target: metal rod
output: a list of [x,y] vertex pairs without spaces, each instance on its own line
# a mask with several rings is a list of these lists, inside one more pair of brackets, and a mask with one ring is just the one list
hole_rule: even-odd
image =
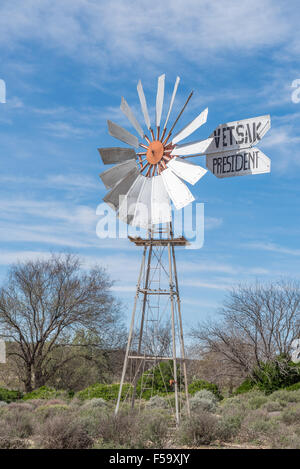
[[[179,416],[178,395],[177,371],[176,348],[175,322],[174,307],[174,300],[173,293],[174,295],[173,286],[172,264],[171,249],[171,245],[172,244],[168,243],[168,247],[169,269],[169,277],[170,297],[171,309],[172,331],[172,347],[174,378],[175,401],[176,423],[177,427],[179,424]],[[169,226],[171,232],[171,222]]]
[[183,107],[172,126],[165,141],[164,140],[163,145],[165,145],[169,139],[171,135],[174,128],[178,121],[185,109],[187,105],[193,94],[193,90],[188,97]]
[[[171,246],[172,253],[175,284],[177,300],[177,305],[179,321],[180,331],[180,336],[181,356],[183,364],[184,377],[185,387],[186,403],[188,416],[190,416],[190,405],[189,401],[188,388],[187,373],[185,355],[184,342],[183,329],[181,311],[181,305],[179,291],[176,262],[174,245]],[[172,238],[173,236],[172,225],[170,222],[170,232]]]
[[[142,310],[141,323],[139,337],[138,347],[137,354],[140,355],[141,351],[141,347],[143,334],[144,326],[145,314],[147,297],[147,293],[145,290],[143,301]],[[150,270],[151,265],[152,249],[152,245],[150,245],[149,248],[147,264],[147,268],[145,280],[145,284],[144,286],[146,291],[148,289]],[[132,400],[132,409],[134,406],[135,398],[136,394],[137,378],[137,374],[134,379],[133,387]],[[149,233],[149,237],[151,237],[150,231]]]
[[117,402],[115,410],[115,415],[118,414],[121,398],[122,393],[122,389],[125,377],[128,359],[132,338],[133,331],[134,325],[137,302],[139,294],[139,290],[143,271],[144,267],[147,247],[145,245],[142,260],[138,280],[136,293],[134,303],[132,314],[128,339],[125,355],[122,373],[119,390]]

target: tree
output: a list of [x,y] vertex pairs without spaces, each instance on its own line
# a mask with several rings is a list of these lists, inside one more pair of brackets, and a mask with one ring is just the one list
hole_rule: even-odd
[[192,331],[192,335],[197,343],[201,344],[203,353],[213,353],[226,365],[230,364],[237,374],[250,375],[255,367],[261,368],[263,362],[273,361],[276,356],[290,356],[292,341],[300,335],[300,290],[298,282],[286,281],[280,281],[268,285],[240,286],[230,292],[220,312],[221,319],[200,324]]
[[111,282],[105,270],[97,266],[88,271],[82,270],[79,257],[71,254],[53,255],[47,260],[43,259],[21,263],[12,266],[9,272],[7,283],[0,290],[0,337],[14,343],[14,347],[9,354],[17,366],[26,391],[30,391],[45,384],[62,366],[73,358],[72,354],[63,353],[64,348],[69,345],[80,331],[88,333],[99,338],[100,343],[103,348],[113,348],[119,345],[120,337],[123,333],[123,328],[120,321],[117,302],[110,292]]

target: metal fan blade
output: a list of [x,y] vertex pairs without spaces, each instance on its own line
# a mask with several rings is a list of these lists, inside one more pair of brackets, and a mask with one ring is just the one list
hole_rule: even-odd
[[174,87],[170,103],[168,112],[165,123],[163,128],[164,130],[167,126],[167,125],[171,112],[174,102],[178,86],[180,81],[180,77],[178,76],[177,76]]
[[98,148],[101,157],[104,164],[114,164],[123,162],[127,160],[136,159],[136,154],[134,150],[133,149],[116,147],[112,147],[108,148]]
[[120,204],[130,188],[138,176],[139,172],[137,168],[134,168],[121,180],[117,183],[114,187],[103,199],[110,207],[117,211]]
[[192,194],[186,185],[172,172],[171,168],[168,168],[161,173],[167,191],[176,208],[176,209],[180,209],[184,207],[195,200]]
[[206,151],[210,145],[213,139],[209,138],[204,140],[188,143],[189,144],[178,145],[172,150],[171,155],[181,156],[197,154],[205,154]]
[[128,224],[131,224],[134,214],[136,205],[142,186],[144,183],[145,176],[139,174],[139,175],[127,193],[119,207],[118,214],[119,219]]
[[157,96],[156,99],[156,126],[159,127],[160,125],[161,118],[163,105],[164,95],[165,77],[165,73],[158,78]]
[[201,112],[198,116],[185,127],[175,135],[173,139],[172,138],[172,143],[175,144],[189,136],[191,134],[201,126],[207,121],[208,108],[205,109],[205,110]]
[[137,132],[142,138],[144,137],[144,133],[141,127],[133,113],[132,109],[131,109],[126,100],[122,97],[121,99],[121,103],[120,108],[125,115],[128,119]]
[[122,163],[121,163],[107,170],[100,174],[100,178],[101,178],[106,188],[108,189],[112,188],[132,170],[132,169],[137,168],[137,165],[135,160],[129,160]]
[[174,158],[167,163],[167,166],[178,176],[193,185],[206,174],[207,170],[198,165],[188,162],[182,159],[177,157],[178,158]]
[[142,84],[140,79],[137,86],[137,89],[141,106],[142,111],[144,116],[145,123],[148,129],[150,130],[151,126],[148,110],[146,100],[143,89]]
[[136,205],[133,219],[131,224],[134,226],[138,226],[145,229],[149,228],[151,225],[151,199],[152,183],[151,178],[144,177],[145,179],[141,189]]
[[151,220],[152,224],[157,224],[161,223],[170,222],[172,219],[170,200],[169,196],[167,192],[161,175],[152,177],[152,183],[151,206]]
[[107,121],[108,125],[108,130],[110,135],[122,141],[127,144],[135,147],[138,148],[139,146],[138,138],[120,126],[116,124],[109,120]]

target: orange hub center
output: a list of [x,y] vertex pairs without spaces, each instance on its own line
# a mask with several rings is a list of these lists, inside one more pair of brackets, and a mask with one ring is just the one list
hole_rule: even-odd
[[162,143],[159,141],[154,141],[150,143],[148,148],[146,157],[149,163],[152,164],[157,164],[162,158],[164,152],[164,148]]

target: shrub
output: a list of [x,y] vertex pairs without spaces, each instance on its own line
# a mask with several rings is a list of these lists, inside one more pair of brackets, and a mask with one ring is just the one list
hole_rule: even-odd
[[163,409],[168,408],[168,404],[166,400],[162,397],[158,395],[156,395],[152,397],[147,401],[146,406],[148,408],[161,408]]
[[298,407],[292,407],[285,410],[282,414],[281,418],[283,422],[289,425],[296,423],[300,423],[300,406],[296,406]]
[[263,391],[267,394],[270,394],[278,389],[290,386],[300,381],[300,365],[290,362],[284,357],[280,357],[274,360],[265,363],[261,363],[259,367],[255,367],[253,371],[253,380],[256,384],[259,389]]
[[268,401],[260,407],[268,412],[277,412],[282,410],[282,404],[279,402],[275,400],[270,400]]
[[23,396],[23,400],[39,399],[50,400],[50,399],[63,398],[67,399],[69,396],[68,392],[67,392],[63,390],[56,390],[53,388],[47,386],[43,386],[37,389],[36,389],[31,392],[27,393]]
[[236,395],[246,393],[252,390],[255,386],[255,382],[253,381],[249,378],[247,378],[247,379],[243,381],[239,387],[235,390],[234,394]]
[[99,434],[105,447],[108,444],[110,448],[117,448],[121,447],[126,448],[142,448],[143,446],[140,441],[141,436],[138,427],[137,413],[134,411],[129,412],[119,412],[117,416],[113,416],[105,414],[100,417],[99,424]]
[[217,418],[210,413],[206,412],[200,412],[198,413],[194,412],[191,417],[183,420],[179,428],[178,433],[178,438],[180,443],[185,444],[191,446],[195,446],[208,445],[216,439],[217,433]]
[[[107,401],[112,400],[116,400],[118,396],[119,390],[119,384],[113,384],[109,385],[105,384],[97,383],[83,390],[78,392],[75,396],[82,400],[97,398],[101,398]],[[124,400],[127,395],[131,395],[132,386],[129,384],[124,384],[122,388],[122,392],[121,399]]]
[[[137,396],[141,396],[145,399],[150,399],[153,394],[164,394],[170,392],[174,390],[172,384],[169,383],[174,380],[173,361],[171,360],[167,360],[159,363],[152,368],[144,372],[139,380],[138,379],[136,390]],[[180,366],[178,363],[177,368],[177,376],[178,388],[179,390],[183,387],[184,383],[183,377],[180,370]],[[146,390],[144,388],[152,388]]]
[[223,399],[223,397],[221,394],[217,385],[204,380],[195,380],[189,384],[188,389],[189,394],[193,395],[197,392],[203,390],[207,390],[214,394],[217,398],[219,400]]
[[4,388],[0,388],[0,401],[4,401],[4,402],[8,403],[21,399],[23,395],[21,391],[15,390],[9,390]]
[[267,403],[268,399],[264,394],[256,392],[251,392],[249,396],[248,405],[250,409],[255,410],[259,408],[263,405]]
[[292,385],[285,388],[288,391],[295,391],[300,390],[300,382],[296,383]]
[[20,438],[18,438],[4,437],[0,436],[0,449],[27,449],[29,445],[29,444],[27,441]]
[[241,427],[242,422],[244,418],[240,415],[234,415],[232,416],[224,416],[218,421],[216,431],[219,440],[224,441],[228,441],[230,440],[237,435]]
[[103,408],[103,409],[107,407],[107,402],[102,398],[93,398],[89,400],[88,400],[83,404],[82,408],[84,409],[88,409]]
[[169,425],[169,421],[168,416],[161,412],[157,411],[153,411],[150,413],[146,413],[140,414],[139,419],[139,425],[140,443],[143,447],[159,449],[164,448],[167,440]]
[[91,448],[93,444],[93,440],[87,433],[85,429],[75,420],[71,416],[63,415],[57,415],[49,419],[39,426],[38,433],[35,437],[35,440],[38,447],[45,449],[82,449]]
[[271,395],[272,399],[272,400],[276,400],[280,402],[282,406],[286,407],[287,403],[296,403],[300,402],[300,391],[288,391],[284,389],[283,389],[276,391]]
[[27,438],[32,435],[33,431],[32,414],[26,410],[23,410],[19,408],[14,408],[10,410],[7,408],[5,415],[6,416],[2,416],[2,421],[0,421],[0,436],[4,438],[10,437],[13,438]]
[[37,417],[39,421],[44,421],[51,417],[62,414],[69,410],[68,406],[64,404],[63,405],[59,404],[49,405],[46,404],[37,408],[35,412]]
[[196,392],[192,398],[190,400],[190,409],[193,411],[197,410],[195,411],[215,412],[216,410],[217,399],[213,393],[204,389],[203,390]]

